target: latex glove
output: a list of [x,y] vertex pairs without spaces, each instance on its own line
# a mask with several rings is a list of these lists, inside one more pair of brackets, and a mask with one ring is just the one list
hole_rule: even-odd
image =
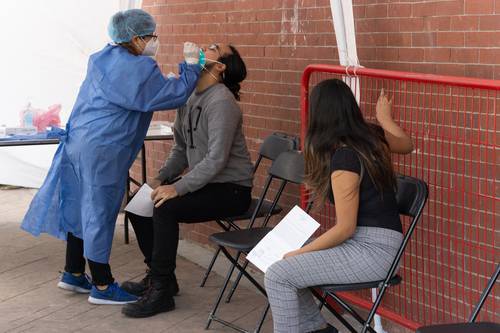
[[199,54],[200,49],[196,44],[189,42],[185,42],[184,45],[184,49],[183,51],[185,60],[187,64],[198,64],[199,62]]

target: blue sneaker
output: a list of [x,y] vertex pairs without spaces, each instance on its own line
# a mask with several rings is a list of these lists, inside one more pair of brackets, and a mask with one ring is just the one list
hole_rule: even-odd
[[81,274],[80,276],[76,276],[68,272],[63,272],[61,279],[58,283],[57,286],[62,289],[72,291],[78,293],[91,293],[92,285],[89,278],[86,274]]
[[118,305],[136,302],[138,299],[138,297],[128,293],[124,290],[115,282],[115,283],[108,285],[108,288],[104,290],[99,290],[96,286],[92,286],[92,289],[88,301],[93,304],[97,304],[101,305],[108,304]]

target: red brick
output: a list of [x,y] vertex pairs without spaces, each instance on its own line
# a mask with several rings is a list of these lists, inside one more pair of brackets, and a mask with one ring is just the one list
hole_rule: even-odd
[[436,33],[430,32],[426,32],[424,33],[413,33],[412,36],[412,46],[417,47],[427,47],[436,46],[437,44],[437,37]]
[[383,61],[387,61],[395,59],[397,59],[398,55],[398,49],[396,48],[377,48],[375,58],[378,60]]
[[480,49],[479,52],[479,62],[483,64],[495,64],[500,65],[500,49],[496,48],[498,49]]
[[407,17],[405,18],[411,17],[412,13],[412,5],[407,3],[408,4],[398,3],[390,3],[388,7],[387,16],[390,17]]
[[358,45],[373,46],[387,46],[388,44],[387,40],[388,34],[386,33],[372,33],[368,34],[361,34],[356,36]]
[[393,46],[410,47],[412,44],[412,34],[410,33],[390,33],[389,35],[388,33],[388,38],[387,45],[389,46]]
[[425,51],[425,61],[428,62],[449,62],[451,58],[451,49],[447,48],[426,48]]
[[451,18],[450,16],[447,16],[443,17],[424,17],[424,30],[427,31],[449,31],[451,26]]
[[477,16],[453,16],[455,17],[451,17],[451,30],[456,31],[470,31],[479,30],[479,17]]
[[424,29],[424,18],[419,17],[417,18],[412,18],[406,17],[408,18],[399,18],[399,31],[402,32],[409,31],[416,32],[423,31]]
[[412,63],[411,66],[411,71],[422,73],[427,73],[431,74],[436,73],[436,64],[418,63]]
[[463,63],[468,64],[473,64],[478,63],[479,59],[479,50],[475,49],[459,48],[458,49],[454,48],[455,49],[451,49],[451,62]]
[[420,48],[398,48],[398,60],[404,62],[422,62],[424,58],[424,49]]
[[436,33],[437,37],[437,46],[453,46],[457,47],[464,46],[464,33],[460,32],[438,32]]
[[387,17],[388,15],[388,8],[387,4],[374,4],[372,5],[368,5],[365,7],[366,9],[365,13],[366,17],[374,17],[378,18],[383,17]]
[[447,0],[443,1],[440,1],[436,3],[436,15],[441,16],[445,16],[460,15],[464,14],[464,1],[462,0],[454,0],[452,1]]
[[417,17],[436,16],[436,3],[434,2],[424,2],[420,3],[413,3],[412,6],[412,17]]
[[484,0],[472,1],[468,0],[470,1],[465,1],[465,13],[468,14],[493,14],[495,11],[495,0]]
[[494,69],[494,75],[493,79],[498,80],[500,80],[500,65],[496,65]]
[[494,77],[494,66],[488,65],[466,65],[465,68],[465,76],[469,77],[473,77],[489,79],[493,79]]
[[483,31],[488,30],[495,31],[499,31],[500,29],[500,14],[498,15],[494,15],[482,16],[480,17],[479,30]]
[[465,33],[465,47],[500,47],[500,31],[496,31],[494,32],[469,32]]

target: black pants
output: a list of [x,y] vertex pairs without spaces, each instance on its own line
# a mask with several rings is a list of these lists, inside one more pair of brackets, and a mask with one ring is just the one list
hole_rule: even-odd
[[198,191],[168,200],[161,207],[155,208],[153,218],[142,217],[131,214],[129,216],[137,238],[139,246],[145,258],[145,263],[150,267],[152,275],[160,280],[167,280],[174,276],[179,235],[179,222],[186,223],[192,223],[207,222],[219,218],[238,215],[247,211],[251,202],[251,188],[229,183],[210,183]]
[[[68,233],[67,238],[66,260],[65,271],[71,273],[85,273],[85,259],[83,255],[84,251],[83,244],[83,240],[74,236],[72,233]],[[94,262],[87,259],[92,277],[92,283],[95,285],[105,285],[112,284],[114,281],[109,264],[105,264]]]

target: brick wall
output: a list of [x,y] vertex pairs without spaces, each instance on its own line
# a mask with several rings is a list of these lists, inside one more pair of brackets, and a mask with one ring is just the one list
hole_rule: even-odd
[[[189,40],[204,45],[214,42],[232,42],[239,49],[247,64],[249,71],[248,79],[243,84],[241,105],[244,115],[244,129],[249,147],[254,158],[263,137],[275,131],[299,134],[299,84],[302,71],[310,63],[339,63],[328,0],[143,0],[143,7],[155,16],[159,24],[157,29],[161,44],[158,60],[164,72],[176,71],[177,63],[181,60],[182,42]],[[357,35],[358,54],[361,64],[367,67],[452,75],[500,79],[500,0],[424,1],[354,0],[354,13]],[[164,160],[170,147],[168,143],[148,143],[148,174],[153,176]],[[211,223],[182,227],[182,237],[206,244],[208,234],[220,230]],[[294,188],[286,192],[285,201],[287,205],[297,202],[298,190]],[[155,119],[173,120],[173,111],[155,114]],[[260,173],[255,180],[256,188],[264,181]]]
[[[264,137],[274,131],[299,133],[299,84],[302,71],[309,63],[339,63],[328,0],[222,0],[218,1],[190,0],[143,0],[143,7],[157,18],[161,45],[158,60],[164,72],[176,71],[177,64],[181,59],[182,43],[187,40],[204,45],[214,42],[232,42],[238,47],[248,66],[249,74],[243,85],[241,106],[244,114],[244,129],[253,158]],[[362,65],[366,67],[500,79],[500,0],[422,1],[354,0],[354,10],[359,58]],[[167,143],[148,143],[148,174],[153,175],[163,162],[170,147]],[[183,236],[203,243],[207,242],[206,234],[218,229],[211,225],[202,225],[183,228]],[[155,119],[173,120],[174,112],[156,113]],[[289,203],[296,202],[296,191],[292,189],[284,200]],[[256,185],[263,183],[263,175],[258,175]]]

